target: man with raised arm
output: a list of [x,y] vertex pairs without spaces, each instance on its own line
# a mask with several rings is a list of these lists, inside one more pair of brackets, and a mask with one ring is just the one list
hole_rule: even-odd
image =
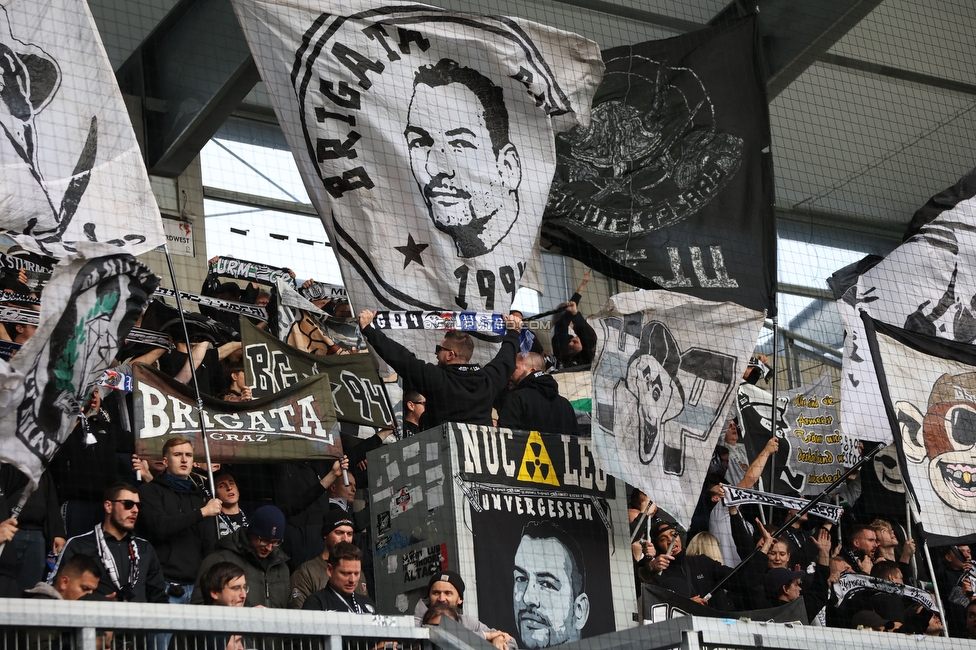
[[467,332],[447,331],[440,345],[435,346],[436,365],[419,360],[410,350],[388,338],[382,331],[371,325],[376,312],[362,310],[359,315],[360,326],[367,340],[381,357],[403,378],[405,388],[419,391],[426,399],[426,427],[434,427],[445,422],[459,422],[492,426],[491,411],[493,401],[500,391],[507,386],[508,380],[515,368],[515,357],[519,347],[518,336],[522,322],[520,317],[506,318],[508,327],[500,348],[494,359],[484,366],[470,363],[475,344]]

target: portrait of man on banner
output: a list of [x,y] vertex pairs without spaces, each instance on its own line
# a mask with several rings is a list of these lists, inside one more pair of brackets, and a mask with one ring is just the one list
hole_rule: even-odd
[[[283,12],[264,0],[234,0],[235,8],[270,95],[308,190],[334,245],[351,302],[362,307],[398,310],[446,310],[507,311],[527,269],[539,262],[537,242],[542,215],[556,163],[554,133],[588,121],[591,100],[604,70],[597,44],[581,37],[522,20],[450,12],[434,7],[356,0],[327,2],[319,12]],[[423,341],[422,333],[395,332],[397,340]],[[282,65],[281,52],[288,52],[288,65]]]
[[540,649],[591,637],[615,629],[610,580],[610,533],[594,510],[581,510],[584,515],[578,519],[558,519],[489,509],[482,512],[472,512],[480,620],[491,627],[507,631],[517,638],[519,648]]
[[[421,67],[416,74],[404,133],[410,153],[410,166],[435,227],[454,239],[459,257],[476,257],[492,250],[508,235],[519,216],[518,188],[521,182],[522,170],[518,150],[509,139],[509,118],[502,89],[481,73],[445,57],[435,64]],[[466,108],[458,112],[458,105]]]

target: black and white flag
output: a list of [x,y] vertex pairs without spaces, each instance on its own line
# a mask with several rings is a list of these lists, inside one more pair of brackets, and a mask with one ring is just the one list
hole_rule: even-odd
[[89,257],[125,252],[135,255],[154,249],[165,242],[162,223],[143,160],[114,74],[85,0],[3,0],[0,4],[0,175],[0,230],[30,250],[62,258],[76,253]]
[[[554,133],[588,121],[589,108],[603,68],[598,45],[579,36],[520,19],[455,13],[434,7],[392,0],[334,0],[328,1],[234,0],[233,4],[311,198],[329,233],[352,304],[358,309],[507,311],[528,265],[538,265],[539,228],[556,161]],[[408,332],[396,333],[401,342]]]
[[765,315],[733,303],[713,303],[674,292],[628,292],[611,297],[601,311],[588,320],[597,333],[598,342],[593,365],[593,452],[603,470],[641,489],[685,526],[689,525],[696,501],[687,497],[687,485],[702,485],[713,449],[728,418],[735,388],[752,353]]
[[771,309],[776,276],[775,237],[770,166],[763,150],[770,142],[768,113],[755,17],[666,39],[603,51],[606,73],[594,100],[590,124],[557,136],[558,167],[546,210],[543,233],[551,248],[577,258],[608,275],[640,287],[669,289],[716,301],[733,301],[756,310]]
[[15,465],[36,482],[58,447],[73,429],[82,405],[114,358],[130,329],[141,314],[158,282],[150,269],[129,255],[118,255],[90,260],[79,260],[57,266],[44,291],[40,323],[34,335],[26,342],[9,363],[0,362],[0,381],[5,388],[0,405],[0,460]]
[[[843,291],[834,289],[843,296],[837,303],[846,329],[841,394],[841,419],[847,431],[856,432],[858,439],[891,443],[891,431],[884,426],[885,414],[871,355],[859,312],[864,310],[874,319],[912,331],[968,345],[976,342],[976,306],[972,303],[976,295],[976,170],[972,170],[951,187],[934,196],[916,212],[904,235],[904,242],[881,261],[861,274],[855,285]],[[836,273],[833,279],[846,275],[846,269]]]
[[901,469],[915,513],[932,546],[976,542],[976,401],[976,351],[973,346],[928,336],[882,323],[863,314],[863,319],[887,413],[887,421],[893,432],[898,450]]

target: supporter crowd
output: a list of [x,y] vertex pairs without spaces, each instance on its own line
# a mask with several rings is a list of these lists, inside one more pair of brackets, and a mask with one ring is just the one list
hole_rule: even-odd
[[[237,606],[376,613],[369,499],[356,501],[357,486],[368,484],[367,453],[391,439],[392,429],[364,436],[357,425],[341,430],[345,456],[340,460],[206,466],[187,437],[168,436],[159,459],[135,456],[131,395],[106,388],[91,395],[75,429],[57,453],[18,517],[0,522],[0,592],[1,596]],[[794,520],[777,538],[772,536],[796,511],[723,506],[724,485],[753,488],[779,445],[774,437],[756,458],[749,458],[738,443],[738,423],[733,420],[716,452],[689,531],[652,503],[655,495],[629,490],[636,596],[649,584],[718,611],[758,610],[784,606],[803,597],[802,623],[918,634],[939,634],[945,624],[953,636],[976,638],[976,614],[969,548],[960,546],[933,549],[934,574],[930,575],[906,522],[889,521],[847,508],[839,525],[805,516]],[[587,275],[572,297],[554,314],[551,340],[524,337],[520,313],[507,314],[510,326],[495,357],[483,366],[471,362],[477,342],[465,332],[449,331],[432,351],[408,350],[372,325],[374,313],[364,309],[354,320],[346,301],[315,300],[331,317],[357,324],[371,347],[403,381],[403,437],[452,421],[586,436],[574,407],[559,394],[554,369],[587,369],[596,348],[596,335],[578,310]],[[176,380],[189,383],[192,369],[203,392],[234,402],[251,400],[241,359],[238,315],[201,307],[204,318],[188,339],[175,321],[158,325],[171,339],[171,348],[128,344],[118,355],[119,371],[126,372],[135,363],[150,363]],[[466,581],[452,570],[431,577],[427,597],[414,604],[417,624],[436,624],[441,616],[454,618],[499,648],[515,647],[514,630],[498,631],[462,614]],[[936,582],[945,608],[941,614],[897,587],[859,590],[841,599],[835,587],[846,573],[878,578],[885,585],[906,585],[927,593]],[[201,293],[225,300],[267,306],[272,295],[259,284],[240,285],[209,276]],[[311,323],[306,332],[306,350],[327,354],[351,352]],[[27,478],[6,464],[0,474],[7,512],[25,487]],[[2,330],[11,342],[22,343],[33,333],[31,326],[4,323]],[[33,295],[23,275],[4,288],[16,295]],[[757,359],[743,379],[754,384],[764,359]],[[859,480],[852,476],[846,498],[856,501]]]

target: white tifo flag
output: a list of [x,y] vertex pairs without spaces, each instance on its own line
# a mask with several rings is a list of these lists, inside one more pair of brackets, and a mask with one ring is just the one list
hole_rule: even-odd
[[976,170],[973,170],[952,187],[933,197],[915,215],[909,228],[912,236],[874,267],[865,272],[837,304],[844,323],[846,333],[843,359],[840,420],[845,434],[864,441],[893,442],[860,312],[865,311],[875,319],[898,327],[962,343],[973,344],[976,339],[976,223]]
[[130,255],[122,254],[89,260],[79,259],[57,265],[51,279],[45,286],[38,329],[9,362],[0,363],[0,442],[0,461],[13,464],[26,474],[35,486],[47,464],[77,423],[82,406],[104,371],[109,367],[120,347],[158,285],[158,279],[150,269]]
[[79,255],[89,258],[120,253],[138,254],[154,249],[165,242],[162,223],[142,157],[112,69],[85,0],[0,0],[0,90],[0,230],[29,250],[61,258]]
[[[554,133],[588,123],[591,101],[604,69],[597,43],[525,20],[451,12],[414,3],[361,0],[232,0],[236,12],[310,196],[328,231],[354,309],[507,312],[528,266],[538,263],[539,228],[555,166]],[[408,332],[389,332],[403,342]]]
[[735,391],[754,349],[765,315],[733,303],[717,303],[667,291],[642,291],[618,294],[610,298],[602,310],[587,320],[597,332],[598,343],[593,365],[593,451],[598,464],[605,471],[637,487],[684,526],[689,525],[714,448],[723,433]]

